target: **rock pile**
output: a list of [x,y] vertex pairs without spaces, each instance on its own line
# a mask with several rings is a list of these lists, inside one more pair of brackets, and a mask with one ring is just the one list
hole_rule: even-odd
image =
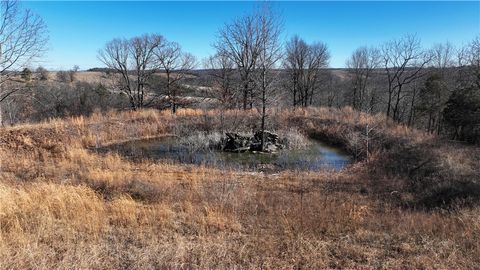
[[[243,136],[236,133],[226,133],[227,138],[224,141],[223,150],[230,152],[244,152],[248,151],[257,152],[267,152],[271,153],[283,148],[284,146],[279,143],[279,138],[277,134],[267,131],[256,131],[253,137]],[[262,134],[264,138],[264,146],[261,150]]]

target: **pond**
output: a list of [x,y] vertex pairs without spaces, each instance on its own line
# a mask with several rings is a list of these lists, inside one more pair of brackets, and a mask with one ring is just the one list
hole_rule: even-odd
[[352,158],[348,153],[319,141],[315,140],[311,140],[307,147],[303,149],[293,149],[295,150],[284,149],[276,153],[254,153],[250,152],[240,153],[225,152],[220,150],[215,150],[211,149],[207,150],[195,150],[183,145],[178,144],[178,140],[174,137],[164,137],[160,138],[148,139],[130,141],[97,149],[100,152],[116,152],[130,159],[137,160],[149,159],[177,163],[191,164],[211,166],[231,169],[273,171],[290,170],[308,170],[315,171],[327,169],[332,170],[338,170],[343,168],[352,162]]

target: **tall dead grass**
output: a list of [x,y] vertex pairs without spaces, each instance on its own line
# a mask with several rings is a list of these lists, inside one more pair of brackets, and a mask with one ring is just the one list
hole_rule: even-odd
[[[185,136],[193,130],[203,132],[253,129],[256,125],[257,112],[181,110],[177,115],[150,110],[135,112],[114,112],[13,127],[0,130],[0,269],[156,269],[160,268],[183,269],[256,269],[260,268],[277,269],[303,268],[308,269],[476,269],[480,263],[480,208],[475,204],[452,203],[446,209],[441,202],[427,209],[416,203],[432,194],[441,186],[445,189],[463,181],[475,184],[478,179],[478,149],[445,143],[437,138],[389,122],[381,115],[372,116],[355,112],[348,108],[340,110],[319,108],[293,111],[272,111],[271,130],[287,126],[340,145],[357,156],[359,162],[340,172],[286,172],[271,174],[207,168],[200,166],[165,164],[148,161],[132,162],[116,154],[98,154],[91,148],[120,141],[171,134]],[[364,131],[367,123],[373,128],[367,161]],[[436,183],[433,189],[421,187],[427,183]],[[475,200],[471,196],[463,200]]]

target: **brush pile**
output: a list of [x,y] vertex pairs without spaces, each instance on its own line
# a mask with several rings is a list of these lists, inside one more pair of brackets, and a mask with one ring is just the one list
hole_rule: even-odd
[[[273,153],[285,147],[279,143],[279,137],[277,134],[267,131],[258,131],[251,137],[247,136],[243,136],[236,133],[226,133],[227,138],[224,141],[223,151],[232,152],[238,152],[237,153],[250,151],[253,152],[264,152]],[[263,138],[263,150],[262,147],[262,136]]]

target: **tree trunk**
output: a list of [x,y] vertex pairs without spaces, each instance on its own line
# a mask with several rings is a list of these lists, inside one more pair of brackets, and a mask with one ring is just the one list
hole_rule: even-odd
[[243,109],[246,110],[247,110],[248,98],[248,82],[244,82],[243,97]]
[[175,114],[176,112],[176,97],[177,95],[176,88],[174,88],[170,91],[172,91],[171,103],[172,113]]
[[176,112],[176,105],[173,99],[172,98],[171,103],[172,113],[175,114]]
[[432,115],[430,111],[429,113],[429,117],[428,122],[427,130],[430,134],[432,119]]
[[437,120],[438,118],[437,125],[437,131],[436,129],[437,135],[440,135],[441,131],[442,121],[443,123],[443,118],[441,113],[442,112],[438,113]]
[[250,105],[249,109],[253,109],[254,95],[253,91],[254,90],[250,89],[250,98],[249,105]]
[[313,99],[314,91],[313,87],[310,92],[310,96],[309,105],[311,106],[313,103]]
[[357,88],[355,85],[353,89],[353,94],[352,107],[355,109],[357,109],[357,105],[356,101],[357,97]]
[[262,110],[261,129],[261,134],[262,132],[261,139],[261,148],[260,146],[261,151],[264,151],[265,150],[264,145],[265,147],[265,130],[266,110],[266,72],[264,69],[262,76]]
[[399,85],[398,90],[396,97],[396,100],[395,105],[393,109],[393,119],[397,121],[398,122],[400,122],[399,112],[399,105],[401,97],[401,91],[402,85]]
[[414,120],[414,116],[415,110],[414,108],[416,95],[416,88],[413,89],[413,93],[412,100],[410,106],[410,111],[409,115],[408,126],[412,126],[412,124]]
[[390,115],[391,108],[392,96],[392,92],[393,91],[389,90],[388,100],[387,107],[387,119]]
[[297,104],[296,105],[296,100],[297,90],[295,85],[294,84],[293,91],[293,106],[294,108]]

